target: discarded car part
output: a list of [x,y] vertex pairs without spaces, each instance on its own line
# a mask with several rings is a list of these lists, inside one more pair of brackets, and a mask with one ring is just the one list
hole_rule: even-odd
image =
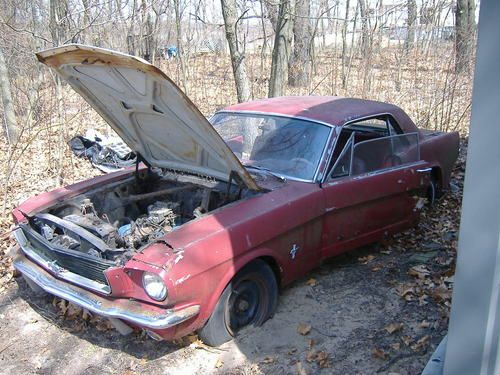
[[84,157],[90,160],[93,166],[106,173],[108,173],[135,165],[137,156],[124,144],[122,140],[116,137],[106,137],[94,131],[92,135],[89,129],[85,137],[81,136],[74,136],[68,143],[74,154],[78,157]]

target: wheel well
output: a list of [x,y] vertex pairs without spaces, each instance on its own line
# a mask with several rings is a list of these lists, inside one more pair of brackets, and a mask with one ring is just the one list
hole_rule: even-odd
[[274,274],[279,287],[281,287],[281,276],[280,267],[277,262],[273,257],[269,256],[263,256],[258,258],[256,258],[262,260],[268,264],[271,268]]

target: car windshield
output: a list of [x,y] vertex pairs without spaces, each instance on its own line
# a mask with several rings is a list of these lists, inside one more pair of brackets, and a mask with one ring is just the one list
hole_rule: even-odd
[[235,154],[246,167],[251,168],[263,169],[284,176],[300,179],[309,180],[313,179],[330,131],[328,126],[304,120],[284,117],[260,114],[227,113],[222,112],[214,115],[210,121],[214,127]]

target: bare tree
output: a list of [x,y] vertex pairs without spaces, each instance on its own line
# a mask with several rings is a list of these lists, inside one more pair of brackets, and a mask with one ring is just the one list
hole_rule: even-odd
[[291,10],[291,5],[290,0],[280,0],[279,9],[276,21],[274,46],[272,55],[271,72],[269,84],[268,96],[271,97],[282,96],[284,93],[284,89],[288,74],[288,59],[290,51],[290,42],[292,29]]
[[407,20],[407,33],[405,41],[404,48],[405,52],[408,52],[412,48],[415,41],[415,28],[417,17],[417,7],[416,0],[407,0],[407,11],[408,15]]
[[49,27],[52,39],[53,46],[57,46],[66,42],[68,37],[69,23],[68,4],[67,0],[50,0],[50,20]]
[[185,55],[184,44],[182,38],[183,29],[182,28],[182,11],[181,7],[180,0],[173,0],[174,2],[175,17],[176,33],[177,48],[178,52],[178,57],[180,64],[181,75],[182,85],[183,89],[186,94],[188,93],[187,86],[187,79]]
[[370,29],[367,5],[366,0],[358,0],[359,7],[359,11],[361,19],[362,32],[361,39],[361,52],[363,60],[362,67],[363,84],[362,89],[362,97],[366,97],[371,85],[371,77],[372,65],[371,67],[373,48],[373,34]]
[[359,10],[361,21],[362,32],[361,39],[361,51],[364,57],[369,53],[369,38],[368,13],[366,0],[358,0]]
[[13,102],[11,93],[9,77],[7,65],[3,53],[1,46],[0,48],[0,85],[1,95],[4,112],[4,116],[6,137],[9,143],[15,143],[18,141],[19,131]]
[[456,55],[455,68],[456,72],[462,72],[470,70],[471,66],[471,58],[473,51],[475,28],[475,5],[474,0],[457,0],[457,3],[455,15],[455,26],[456,30],[455,35],[455,51]]
[[249,81],[247,75],[245,61],[245,53],[240,48],[240,44],[238,38],[238,22],[236,0],[221,0],[222,10],[224,21],[226,38],[229,46],[231,60],[237,95],[238,102],[249,101],[251,94]]
[[295,6],[295,15],[293,25],[293,35],[294,41],[293,50],[290,58],[288,76],[288,84],[294,87],[302,86],[306,86],[310,85],[312,65],[311,57],[312,35],[312,29],[310,20],[311,12],[311,7],[310,0],[297,0]]
[[341,74],[342,88],[345,89],[347,88],[347,67],[346,67],[348,59],[347,52],[347,33],[349,18],[349,14],[350,0],[346,0],[345,11],[345,16],[342,27],[342,43],[341,70]]

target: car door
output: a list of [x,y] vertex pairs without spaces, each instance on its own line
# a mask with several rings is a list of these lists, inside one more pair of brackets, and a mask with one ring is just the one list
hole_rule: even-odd
[[322,253],[323,258],[338,254],[356,247],[379,240],[383,235],[396,232],[412,225],[418,217],[418,194],[423,191],[429,182],[430,169],[425,161],[419,159],[418,133],[391,135],[356,143],[356,133],[352,132],[350,137],[322,185],[325,202],[325,212],[323,220]]

